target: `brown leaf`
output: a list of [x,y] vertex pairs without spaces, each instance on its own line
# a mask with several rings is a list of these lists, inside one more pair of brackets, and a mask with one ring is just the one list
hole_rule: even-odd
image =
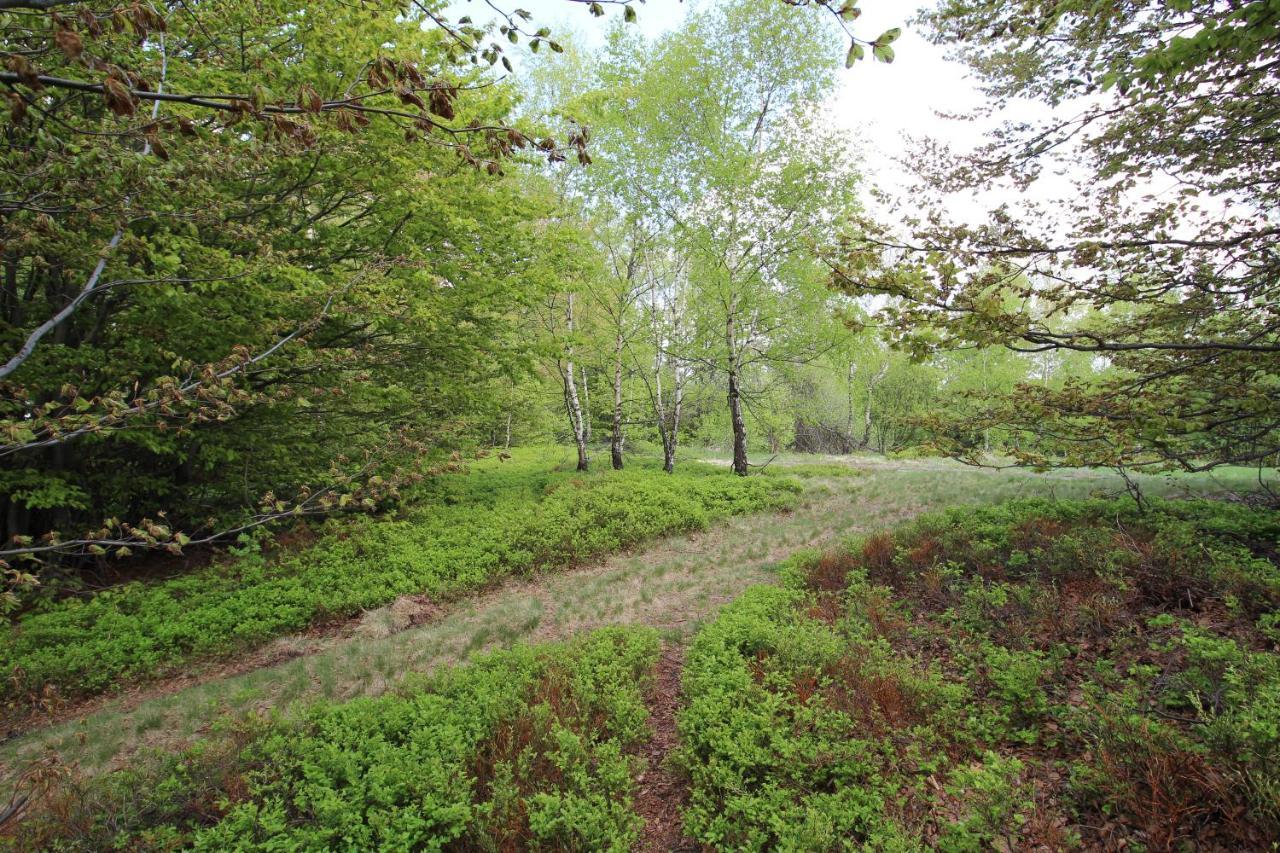
[[103,31],[97,16],[90,9],[81,9],[78,14],[78,18],[83,28],[92,36],[96,38],[102,35]]
[[57,45],[69,59],[73,60],[79,57],[83,50],[83,44],[78,34],[68,28],[63,27],[58,29],[54,37]]
[[27,110],[27,105],[25,100],[17,94],[11,93],[8,97],[10,105],[10,110],[11,120],[15,123],[21,123],[25,118]]
[[411,104],[421,109],[426,109],[426,102],[415,92],[411,90],[400,90],[398,95],[402,103]]
[[109,108],[117,115],[124,116],[133,115],[135,111],[135,103],[131,92],[121,81],[114,77],[109,76],[103,80],[103,92]]
[[430,94],[430,112],[447,120],[453,119],[455,115],[453,103],[453,96],[445,87],[433,87]]
[[38,80],[38,72],[29,62],[26,58],[18,54],[10,54],[6,59],[6,64],[10,71],[18,75],[22,82],[30,88],[38,90],[42,87]]

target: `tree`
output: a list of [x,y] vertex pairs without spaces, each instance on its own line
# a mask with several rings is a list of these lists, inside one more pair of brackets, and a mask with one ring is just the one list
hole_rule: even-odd
[[638,309],[643,296],[653,290],[647,273],[648,256],[657,237],[636,220],[621,221],[615,216],[604,218],[597,215],[592,223],[596,246],[603,250],[606,273],[589,288],[591,295],[601,312],[610,337],[609,369],[611,393],[610,426],[610,453],[612,469],[621,470],[624,465],[624,380],[628,371],[628,350],[636,336],[645,330]]
[[1012,395],[992,395],[981,409],[940,424],[949,452],[977,461],[990,430],[1026,436],[1017,461],[1029,464],[1081,464],[1201,470],[1224,464],[1273,464],[1280,452],[1280,248],[1274,219],[1280,176],[1279,111],[1280,12],[1271,3],[1143,0],[1098,4],[950,0],[922,16],[934,39],[971,64],[997,105],[1015,97],[1037,99],[1057,110],[1036,126],[1005,125],[971,156],[919,156],[919,173],[935,190],[989,186],[999,181],[1024,189],[1046,170],[1068,160],[1084,171],[1073,200],[1020,214],[1001,208],[981,227],[950,225],[939,202],[900,233],[864,221],[834,263],[836,281],[851,292],[890,297],[880,318],[899,345],[921,358],[945,349],[999,345],[1024,353],[1077,353],[1103,370],[1059,385],[1025,383]]
[[[35,79],[10,80],[0,233],[0,343],[7,354],[0,389],[0,514],[7,558],[92,558],[150,548],[175,550],[273,520],[386,504],[472,430],[487,405],[482,392],[523,371],[528,355],[517,324],[519,309],[542,296],[533,268],[543,239],[534,227],[555,199],[517,175],[485,166],[537,148],[509,125],[512,91],[452,61],[444,34],[419,28],[419,19],[338,4],[225,4],[161,11],[82,4],[55,12],[0,12],[0,28],[11,67],[39,63]],[[247,91],[251,84],[310,97],[343,80],[360,93],[388,75],[382,92],[359,97],[365,113],[320,109],[320,117],[266,109],[281,100],[263,92],[261,107],[231,111],[158,94]],[[414,110],[458,131],[415,128],[411,119],[375,111],[382,98],[436,99]],[[76,76],[125,76],[134,91],[121,96],[40,79]]]
[[[746,475],[748,467],[744,384],[754,365],[811,357],[823,344],[805,336],[795,318],[813,315],[812,307],[827,298],[820,275],[812,263],[813,247],[829,238],[829,226],[852,207],[853,177],[848,149],[817,120],[811,105],[831,88],[838,55],[834,33],[816,16],[776,17],[772,6],[747,0],[692,17],[683,29],[650,45],[616,38],[608,68],[619,69],[605,98],[610,120],[597,126],[597,162],[613,170],[635,220],[666,223],[672,230],[677,251],[686,257],[693,331],[691,347],[679,357],[714,370],[724,379],[734,448],[734,471]],[[624,149],[641,155],[622,159]]]
[[[436,3],[242,2],[168,6],[108,0],[3,0],[0,4],[0,81],[8,104],[0,195],[0,478],[4,486],[2,558],[95,563],[104,555],[212,541],[271,521],[395,501],[400,486],[431,471],[448,450],[489,430],[495,409],[535,355],[519,323],[556,288],[541,261],[551,255],[539,225],[557,214],[557,201],[528,171],[544,161],[590,163],[587,129],[571,121],[556,134],[516,117],[516,82],[489,69],[513,70],[509,45],[564,50],[522,10],[501,11],[492,27],[446,18]],[[772,6],[779,20],[797,5],[845,25],[857,15],[851,4],[800,0]],[[618,2],[624,21],[637,14],[628,2]]]
[[690,371],[679,354],[688,350],[689,345],[687,324],[682,320],[687,311],[689,294],[683,259],[668,248],[665,252],[648,255],[649,299],[647,309],[652,351],[652,382],[640,372],[653,409],[654,421],[663,450],[663,468],[668,473],[673,473],[683,416],[685,387],[690,377]]

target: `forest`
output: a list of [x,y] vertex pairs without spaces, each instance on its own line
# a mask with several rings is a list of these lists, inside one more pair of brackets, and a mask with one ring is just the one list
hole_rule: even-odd
[[1280,834],[1280,122],[1280,1],[1258,0],[738,0],[381,0],[0,0],[0,708],[0,850],[1274,850]]

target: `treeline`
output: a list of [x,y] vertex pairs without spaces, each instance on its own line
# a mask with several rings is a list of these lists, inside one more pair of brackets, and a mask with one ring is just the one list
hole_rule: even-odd
[[[0,48],[8,62],[0,224],[0,569],[6,572],[6,606],[16,606],[14,590],[140,552],[225,540],[276,520],[392,506],[422,477],[460,466],[459,451],[566,435],[582,448],[605,431],[619,466],[629,440],[663,447],[669,469],[681,441],[730,444],[744,474],[749,446],[786,447],[814,423],[858,433],[860,445],[891,449],[916,438],[904,418],[922,391],[914,369],[843,326],[855,303],[832,292],[814,247],[832,243],[859,194],[855,159],[816,112],[850,43],[846,12],[822,2],[792,10],[771,0],[744,0],[698,13],[669,35],[647,42],[619,22],[603,51],[587,56],[516,12],[488,27],[443,18],[433,6],[226,3],[192,9],[78,0],[54,8],[16,3],[0,13]],[[850,348],[876,349],[854,367]]]
[[[596,259],[596,266],[546,299],[538,332],[550,338],[543,376],[552,411],[517,403],[489,431],[493,442],[553,439],[576,443],[580,468],[590,464],[593,446],[608,447],[609,464],[621,468],[625,446],[644,443],[662,451],[669,469],[682,443],[730,450],[735,472],[748,474],[751,454],[793,449],[818,452],[893,451],[929,444],[935,433],[927,421],[941,409],[973,408],[962,395],[1008,393],[1023,381],[1058,386],[1068,372],[1081,378],[1094,372],[1091,360],[990,350],[919,354],[885,345],[864,301],[834,288],[829,258],[839,252],[869,190],[847,132],[836,128],[822,106],[834,93],[843,51],[839,33],[818,16],[779,16],[769,4],[738,2],[690,16],[684,25],[652,41],[618,26],[594,55],[571,48],[529,74],[536,102],[591,128],[589,167],[553,176],[565,209],[573,212]],[[982,438],[987,452],[1009,446],[1018,436],[992,433]],[[897,37],[896,29],[880,37],[887,45]]]
[[[967,405],[966,396],[1013,392],[1020,384],[1054,388],[1066,380],[1070,367],[1053,360],[1026,358],[1001,350],[946,355],[921,364],[882,344],[871,331],[854,333],[837,324],[827,328],[818,343],[830,349],[807,363],[763,367],[743,374],[744,424],[749,452],[764,455],[788,451],[845,455],[865,451],[884,454],[927,449],[938,436],[929,420],[940,410],[955,411]],[[723,380],[712,370],[682,372],[679,444],[690,448],[732,449],[733,429]],[[578,384],[586,418],[585,434],[592,464],[608,464],[614,417],[612,351],[599,347],[579,353]],[[624,446],[660,453],[662,437],[656,425],[658,415],[648,391],[659,381],[624,361],[620,414]],[[485,438],[495,446],[543,442],[573,443],[573,432],[563,407],[550,407],[501,414]],[[1011,447],[1008,433],[992,431],[985,439],[986,452],[1005,452]],[[547,386],[543,397],[550,398],[558,389]],[[675,379],[667,372],[663,382]]]
[[[1085,164],[1099,175],[1130,176],[1145,162],[1194,163],[1210,190],[1243,193],[1231,216],[1189,242],[1170,230],[1206,215],[1184,194],[1155,220],[1117,184],[1059,246],[1000,211],[982,228],[953,226],[932,191],[1023,178],[1007,158],[917,163],[930,191],[902,223],[879,223],[862,205],[871,188],[848,137],[823,114],[841,68],[865,55],[891,62],[896,28],[867,41],[849,29],[857,4],[737,0],[692,11],[682,24],[651,40],[624,24],[636,14],[626,3],[600,50],[587,52],[516,11],[488,25],[445,18],[434,5],[228,2],[195,9],[71,0],[56,6],[17,2],[0,11],[7,102],[0,196],[0,550],[8,607],[15,589],[141,551],[226,540],[282,519],[393,507],[421,478],[459,467],[476,448],[558,440],[577,446],[579,465],[624,463],[627,449],[651,445],[671,470],[682,445],[724,447],[742,475],[755,453],[931,448],[978,462],[997,453],[1020,463],[1202,468],[1224,463],[1273,464],[1277,451],[1272,200],[1259,183],[1237,188],[1231,164],[1199,157],[1194,135],[1144,132],[1142,91],[1182,105],[1214,66],[1200,54],[1178,55],[1183,81],[1164,86],[1120,20],[1104,21],[1112,52],[1075,77],[1055,65],[1048,90],[1007,62],[1025,36],[1013,24],[971,46],[992,84],[1054,100],[1103,70],[1135,87],[1119,95],[1123,151],[1090,141]],[[971,13],[948,7],[923,19],[937,41],[959,41]],[[1248,70],[1275,51],[1274,38],[1235,43],[1228,61]],[[1272,112],[1256,92],[1242,102],[1262,126]],[[1244,22],[1222,13],[1239,31],[1263,33],[1270,18]],[[1183,13],[1161,10],[1161,31],[1177,31]]]

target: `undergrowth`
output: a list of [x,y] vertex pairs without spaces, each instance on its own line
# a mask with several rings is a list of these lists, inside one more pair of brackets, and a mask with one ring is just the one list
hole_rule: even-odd
[[241,719],[182,755],[155,755],[124,770],[93,779],[65,778],[1,844],[17,850],[489,850],[538,849],[628,851],[643,828],[632,803],[639,765],[634,748],[647,734],[647,713],[643,691],[650,685],[660,646],[656,632],[645,629],[604,629],[566,643],[498,652],[408,686],[394,696],[315,706],[297,720]]
[[1159,502],[1142,515],[1128,501],[1028,502],[952,510],[824,554],[802,554],[785,567],[783,588],[754,587],[698,634],[686,659],[687,708],[679,716],[683,764],[693,783],[685,828],[697,842],[719,849],[1219,849],[1267,849],[1280,832],[1280,575],[1275,561],[1280,522],[1278,514],[1211,502]]
[[669,533],[701,529],[716,518],[789,506],[801,487],[791,478],[739,478],[706,465],[688,464],[669,476],[653,464],[588,475],[555,471],[545,455],[523,454],[505,464],[490,462],[467,474],[438,477],[398,519],[367,519],[335,525],[312,546],[270,554],[253,549],[217,565],[166,580],[128,583],[85,597],[73,596],[48,601],[13,621],[0,648],[0,700],[19,709],[53,694],[61,699],[100,692],[122,682],[156,676],[197,659],[224,656],[321,623],[342,619],[413,593],[444,600],[477,589],[507,575],[569,565]]

